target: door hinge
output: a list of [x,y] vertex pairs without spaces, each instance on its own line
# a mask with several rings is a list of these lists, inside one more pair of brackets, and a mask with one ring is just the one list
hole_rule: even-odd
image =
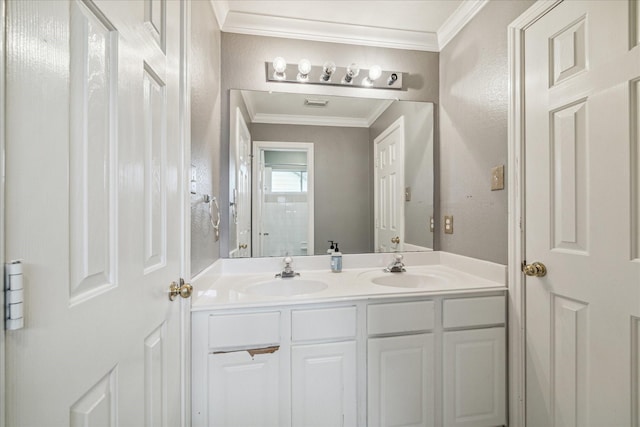
[[5,330],[14,330],[23,328],[24,324],[24,300],[23,277],[23,265],[21,261],[11,261],[5,265],[4,298],[5,296]]

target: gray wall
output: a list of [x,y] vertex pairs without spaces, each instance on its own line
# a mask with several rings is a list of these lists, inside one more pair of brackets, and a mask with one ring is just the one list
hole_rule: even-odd
[[[400,117],[404,115],[405,127],[405,186],[411,188],[411,200],[405,203],[405,229],[404,242],[426,248],[434,248],[433,233],[429,229],[429,221],[434,211],[434,125],[435,121],[433,104],[429,103],[405,102],[394,102],[370,127],[370,141],[373,149],[374,139]],[[373,178],[373,162],[370,169]]]
[[[190,71],[191,85],[190,89],[191,103],[191,162],[197,169],[197,193],[218,196],[220,191],[219,171],[220,167],[220,51],[221,35],[209,1],[193,1],[191,5],[191,53]],[[201,203],[191,207],[191,272],[193,276],[219,258],[219,242],[215,241],[214,231],[209,220],[208,205]]]
[[[268,37],[222,33],[222,94],[221,103],[222,149],[220,155],[223,160],[220,175],[223,184],[221,196],[222,205],[228,205],[229,123],[229,89],[235,89],[341,95],[375,98],[386,98],[438,102],[438,53],[372,47]],[[373,90],[338,87],[328,87],[313,85],[300,85],[265,81],[265,61],[269,61],[278,56],[283,56],[287,61],[296,62],[303,58],[308,58],[313,64],[318,65],[330,59],[342,67],[356,61],[364,68],[378,63],[383,69],[400,71],[406,73],[403,77],[406,91],[390,90]],[[221,252],[225,257],[228,252],[228,235],[225,230],[221,243]],[[222,224],[228,224],[228,212],[224,210]]]
[[454,215],[454,234],[445,234],[439,226],[441,250],[500,263],[507,264],[507,191],[490,191],[490,169],[494,166],[507,164],[508,81],[507,26],[533,3],[533,1],[512,0],[508,1],[490,1],[475,17],[440,53],[440,104],[439,108],[440,162],[440,216]]
[[324,254],[329,247],[328,240],[338,241],[340,250],[344,253],[364,253],[371,252],[373,248],[371,216],[372,200],[370,170],[371,156],[369,140],[369,130],[365,128],[356,128],[316,126],[259,124],[251,124],[252,141],[305,142],[312,142],[314,146],[314,169],[315,189],[314,230],[314,254]]

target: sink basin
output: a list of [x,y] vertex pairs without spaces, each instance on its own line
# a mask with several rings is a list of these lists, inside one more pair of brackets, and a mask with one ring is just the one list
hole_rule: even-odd
[[329,286],[325,283],[320,281],[296,278],[283,279],[280,278],[272,280],[258,283],[247,286],[244,290],[245,293],[263,296],[291,296],[309,294],[320,292]]
[[440,275],[434,274],[389,273],[385,273],[371,279],[372,283],[379,285],[404,288],[418,288],[422,289],[439,288],[445,287],[450,284],[449,278]]

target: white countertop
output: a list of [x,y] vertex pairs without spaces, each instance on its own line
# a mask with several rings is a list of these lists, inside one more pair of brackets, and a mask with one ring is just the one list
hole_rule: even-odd
[[[191,281],[194,286],[192,312],[214,309],[305,304],[364,299],[372,299],[393,297],[504,291],[506,287],[506,266],[443,252],[404,253],[407,273],[384,273],[381,269],[391,261],[391,254],[344,255],[343,266],[354,266],[333,274],[329,269],[329,256],[294,257],[293,269],[301,275],[299,279],[324,282],[327,287],[319,292],[289,296],[264,296],[244,291],[250,285],[273,280],[276,273],[282,270],[282,258],[236,259],[221,259]],[[443,283],[426,288],[407,288],[378,285],[371,282],[371,278],[387,274],[431,275],[448,279]],[[321,264],[326,264],[326,268],[319,268]],[[295,279],[277,279],[296,281]]]

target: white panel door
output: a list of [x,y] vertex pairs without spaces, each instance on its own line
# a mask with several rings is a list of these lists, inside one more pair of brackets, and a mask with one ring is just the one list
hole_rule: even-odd
[[505,327],[449,332],[444,332],[443,363],[443,383],[444,425],[450,427],[478,427],[506,425],[506,352]]
[[248,350],[235,352],[214,354],[209,355],[209,409],[209,419],[206,426],[215,427],[281,427],[279,394],[280,386],[280,350],[273,353],[251,355]]
[[357,422],[356,359],[356,341],[349,341],[340,343],[318,344],[292,347],[291,357],[292,361],[292,388],[291,392],[292,400],[292,425],[309,427],[344,426],[356,426]]
[[368,420],[367,427],[426,427],[435,425],[435,392],[434,337],[432,333],[406,336],[368,339],[368,402],[367,406]]
[[381,252],[402,251],[404,243],[404,205],[405,201],[404,190],[404,117],[401,117],[374,139],[375,152],[374,191],[375,221],[375,252]]
[[60,0],[7,2],[7,153],[6,258],[23,260],[25,276],[25,328],[6,334],[7,426],[180,426],[180,302],[170,303],[166,292],[171,281],[177,280],[181,272],[183,184],[182,145],[179,129],[180,3],[165,0],[121,1]]
[[638,426],[638,385],[640,381],[638,329],[640,316],[640,223],[639,138],[640,48],[638,44],[638,2],[616,1],[566,1],[561,3],[525,31],[526,209],[526,259],[528,263],[541,262],[547,266],[546,277],[526,277],[526,406],[527,426]]

